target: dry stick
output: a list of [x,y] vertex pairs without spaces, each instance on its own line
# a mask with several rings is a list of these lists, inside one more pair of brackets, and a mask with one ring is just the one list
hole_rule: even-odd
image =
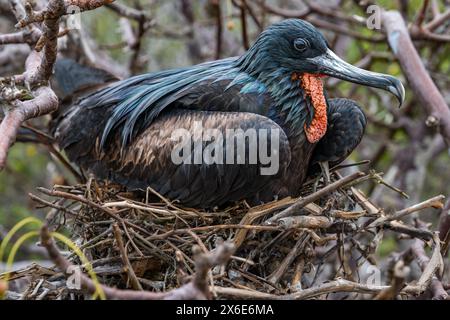
[[13,107],[5,112],[5,116],[0,125],[0,135],[2,138],[0,141],[0,170],[5,167],[8,150],[15,138],[21,124],[25,121],[52,112],[58,108],[58,99],[54,92],[48,87],[46,82],[50,77],[56,57],[57,49],[57,40],[59,29],[59,18],[63,10],[63,0],[52,0],[47,4],[47,9],[51,16],[49,19],[45,19],[43,28],[43,32],[36,46],[40,43],[44,50],[40,54],[35,51],[32,51],[26,61],[25,70],[25,81],[31,86],[39,86],[35,91],[35,98],[26,102],[19,101],[13,102]]
[[128,258],[128,257],[125,246],[124,247],[122,236],[120,230],[120,229],[117,223],[116,222],[113,226],[114,235],[116,240],[116,242],[120,252],[121,258],[127,273],[133,289],[142,291],[143,289],[138,279],[137,278],[132,266]]
[[284,229],[298,228],[315,229],[326,229],[332,226],[332,222],[329,218],[322,216],[295,216],[291,217],[282,218],[278,220],[279,225]]
[[4,168],[6,162],[8,150],[11,145],[14,141],[21,124],[25,121],[32,118],[38,117],[42,115],[47,114],[57,109],[58,105],[58,99],[54,92],[48,87],[44,86],[39,88],[35,91],[36,97],[31,100],[23,102],[19,101],[15,102],[16,106],[11,109],[12,110],[7,111],[3,120],[0,125],[0,170]]
[[350,23],[359,25],[363,27],[367,27],[366,21],[362,16],[358,17],[355,15],[348,15],[339,10],[340,8],[336,5],[324,6],[324,5],[313,0],[304,0],[305,4],[309,7],[312,12],[329,18],[328,20],[341,20]]
[[136,8],[129,7],[123,4],[114,2],[116,3],[112,3],[106,4],[106,7],[111,10],[117,13],[118,15],[138,21],[143,21],[147,20],[149,22],[153,19],[147,14],[143,11],[135,9]]
[[[209,253],[209,251],[208,249],[198,235],[193,232],[190,230],[188,230],[187,233],[196,241],[198,245],[201,250],[205,254]],[[208,272],[208,276],[210,283],[210,291],[212,291],[212,293],[216,298],[216,295],[214,291],[214,281],[213,276],[211,272]]]
[[[106,230],[99,234],[95,236],[88,241],[79,246],[80,251],[81,250],[85,250],[83,249],[87,248],[96,243],[101,239],[109,235],[112,231],[112,227],[108,227],[107,230]],[[69,260],[77,254],[74,253],[70,253],[66,258]]]
[[126,226],[125,223],[122,222],[122,227],[125,233],[125,234],[129,240],[131,244],[135,250],[140,256],[144,256],[144,255],[139,248],[138,248],[133,239],[130,235]]
[[[185,210],[174,205],[170,200],[163,196],[158,192],[149,186],[147,186],[147,191],[149,191],[151,192],[159,198],[166,203],[167,206],[177,211],[190,215],[197,216],[201,218],[203,218],[200,213],[199,213],[195,211],[191,211]],[[174,212],[172,213],[176,215],[176,213]],[[187,224],[186,221],[185,224]]]
[[[321,17],[316,18],[310,15],[311,12],[321,7],[321,6],[316,5],[312,11],[313,6],[309,6],[302,10],[296,10],[284,9],[269,5],[264,1],[259,1],[259,5],[269,13],[286,18],[296,18],[305,19],[317,27],[332,31],[332,32],[345,35],[364,41],[379,43],[385,41],[385,35],[368,36],[337,23],[333,23],[325,20]],[[321,12],[317,11],[318,14],[323,15],[328,15],[332,14],[334,19],[342,21],[346,20],[360,24],[361,22],[345,15],[340,14],[338,15],[335,10],[326,10],[328,11],[321,10]]]
[[29,76],[29,82],[32,83],[46,82],[52,74],[54,64],[56,60],[57,52],[57,45],[59,29],[59,20],[62,15],[64,15],[65,10],[64,5],[64,0],[53,0],[48,3],[46,10],[47,14],[43,23],[43,32],[35,47],[35,51],[40,51],[43,47],[43,51],[40,63],[34,73]]
[[435,277],[435,273],[441,273],[443,268],[443,261],[440,251],[440,240],[438,236],[434,236],[433,241],[435,246],[431,258],[426,255],[424,248],[424,243],[420,240],[416,239],[411,247],[411,250],[416,259],[419,266],[423,272],[416,285],[409,285],[403,290],[409,293],[418,294],[424,292],[427,288],[431,288],[433,295],[433,299],[440,300],[445,300],[449,296],[443,287],[442,282]]
[[[229,243],[224,243],[213,252],[207,255],[198,255],[196,258],[196,272],[191,282],[179,288],[166,292],[159,293],[144,291],[122,290],[101,285],[101,288],[105,294],[106,298],[110,299],[129,300],[149,300],[168,299],[173,300],[178,299],[182,300],[193,299],[205,299],[210,295],[205,276],[212,267],[225,263],[230,257],[234,251],[233,245]],[[47,226],[43,226],[41,230],[41,244],[47,251],[51,259],[66,276],[71,276],[65,272],[73,265],[62,256],[48,230]],[[90,294],[94,294],[97,290],[92,280],[81,273],[80,278],[81,289]]]
[[361,177],[365,176],[365,174],[361,172],[356,172],[352,174],[331,184],[316,192],[306,197],[298,199],[295,203],[288,208],[275,215],[264,223],[271,224],[280,219],[294,214],[308,204],[313,202],[330,193],[336,190]]
[[441,202],[445,199],[445,195],[439,195],[437,196],[429,199],[421,203],[417,204],[405,209],[401,210],[397,212],[393,215],[388,218],[388,221],[393,220],[397,220],[401,218],[414,212],[415,212],[428,208],[432,207],[433,208],[442,209],[443,207],[443,202]]
[[[431,9],[433,17],[435,18],[441,15],[439,5],[437,1],[439,0],[432,0],[431,3]],[[408,15],[404,15],[402,16],[406,16]]]
[[415,21],[415,25],[421,28],[426,16],[426,13],[429,6],[429,0],[424,0],[421,8],[417,17],[417,20]]
[[[254,221],[275,211],[282,209],[284,209],[293,203],[294,203],[294,200],[290,198],[286,198],[279,201],[274,202],[263,205],[250,209],[246,215],[240,220],[240,225],[251,225]],[[237,249],[239,248],[245,240],[246,236],[247,236],[248,230],[244,229],[240,229],[236,234],[234,238],[234,243]]]
[[27,43],[35,43],[38,39],[41,33],[36,30],[38,29],[34,29],[30,32],[29,30],[23,31],[7,34],[0,35],[0,45],[10,44]]
[[113,0],[65,0],[66,6],[66,7],[70,5],[78,7],[83,11],[89,11],[111,3],[115,1]]
[[446,256],[447,251],[448,251],[450,239],[450,198],[447,202],[440,215],[439,226],[439,234],[440,238],[443,243],[441,252],[443,256]]
[[211,2],[214,7],[214,11],[216,16],[216,44],[215,55],[215,59],[220,59],[222,52],[223,29],[222,12],[220,2],[220,0],[214,0]]
[[248,6],[246,5],[245,0],[240,0],[239,4],[236,0],[232,0],[233,5],[237,7],[240,11],[241,26],[242,36],[242,43],[245,50],[249,50],[249,45],[248,32],[247,21],[246,17],[247,11]]
[[450,110],[445,100],[434,83],[426,69],[412,41],[404,21],[400,13],[396,11],[388,11],[382,13],[382,19],[388,35],[388,41],[393,52],[398,59],[405,75],[416,97],[424,108],[428,115],[427,123],[439,127],[441,133],[448,146],[450,145]]
[[75,178],[79,183],[85,183],[86,179],[83,174],[82,170],[80,170],[80,172],[64,157],[61,152],[56,149],[54,145],[50,143],[51,144],[46,144],[47,147],[51,155],[52,155],[61,162],[64,167],[70,171]]
[[424,209],[429,208],[438,208],[442,209],[443,205],[442,201],[446,198],[444,197],[446,196],[441,195],[434,197],[420,203],[404,209],[399,211],[392,215],[388,216],[384,216],[377,219],[370,223],[366,228],[371,228],[380,226],[387,222],[395,220],[399,220],[405,216]]
[[294,273],[290,286],[290,291],[292,292],[296,292],[302,290],[302,277],[305,267],[306,262],[304,257],[300,256],[297,260],[298,260],[296,264]]
[[113,211],[94,202],[84,197],[65,192],[53,190],[49,190],[45,188],[40,187],[36,189],[45,194],[53,197],[57,197],[64,198],[77,201],[89,206],[100,210],[104,212],[114,219],[119,222],[124,223],[128,226],[140,231],[145,234],[150,235],[148,231],[142,227],[138,226],[131,222],[123,219],[119,216]]
[[[173,258],[167,254],[160,248],[151,242],[147,240],[138,233],[132,229],[130,229],[130,233],[134,235],[137,238],[136,241],[140,242],[142,246],[146,247],[148,251],[159,257],[163,260],[168,261],[169,261]],[[176,246],[172,246],[170,242],[167,243],[176,249],[178,248]],[[193,265],[194,261],[188,259]]]
[[424,28],[429,31],[434,31],[443,24],[450,19],[450,10],[449,8],[446,12],[438,16],[430,22],[427,24],[426,24]]
[[174,229],[161,234],[153,235],[145,239],[149,241],[163,240],[171,236],[176,235],[192,232],[199,231],[219,230],[230,229],[252,230],[257,231],[279,231],[284,230],[278,226],[269,226],[247,225],[235,225],[229,224],[231,225],[216,225],[208,226],[196,227],[189,229]]
[[[14,13],[19,20],[18,27],[24,27],[35,22],[43,22],[43,30],[35,46],[35,50],[31,52],[26,62],[25,73],[21,76],[13,76],[18,80],[25,83],[34,89],[35,98],[24,102],[20,101],[13,103],[14,107],[5,112],[5,116],[0,126],[0,171],[4,168],[6,161],[8,151],[16,136],[19,128],[22,123],[29,119],[38,117],[55,111],[58,107],[58,99],[54,92],[48,86],[48,81],[53,71],[53,66],[55,62],[57,53],[57,41],[59,34],[59,21],[61,16],[68,14],[67,7],[71,5],[75,5],[82,11],[94,9],[106,3],[110,3],[113,0],[50,0],[47,5],[46,9],[38,12],[33,11],[31,4],[27,4],[27,10],[25,10],[19,1],[13,0],[11,6]],[[39,32],[32,28],[31,34],[35,35]],[[25,37],[23,42],[30,42]]]
[[299,253],[303,251],[303,249],[310,237],[310,236],[304,233],[302,233],[299,237],[296,244],[295,245],[284,259],[278,268],[268,277],[268,281],[275,285],[276,285],[281,278],[285,273],[287,269],[292,263]]
[[244,1],[242,2],[245,8],[248,12],[253,21],[258,28],[259,31],[262,32],[264,27],[260,21],[259,22],[259,18],[252,7],[248,4],[246,0],[242,0]]
[[230,297],[244,299],[265,299],[288,300],[300,300],[313,298],[321,295],[338,292],[374,293],[377,293],[390,287],[386,286],[382,286],[366,285],[342,279],[332,281],[288,295],[281,295],[281,296],[247,290],[232,288],[216,287],[216,292],[223,297]]
[[415,228],[396,221],[390,221],[392,222],[385,223],[383,224],[383,228],[391,230],[395,232],[404,234],[408,235],[413,238],[418,238],[423,240],[426,241],[432,240],[433,236],[433,234],[431,231],[423,229]]
[[393,272],[393,276],[391,282],[391,286],[388,288],[383,290],[375,296],[374,300],[392,300],[396,298],[402,289],[405,283],[405,279],[408,275],[410,270],[403,260],[400,260],[395,263]]
[[[47,17],[53,18],[71,14],[77,14],[81,12],[93,10],[98,8],[106,4],[112,3],[115,0],[65,0],[61,1],[63,12],[59,15],[57,14],[48,7],[46,9],[38,11],[33,11],[32,7],[27,4],[28,14],[20,19],[16,26],[18,28],[23,28],[33,23],[39,22],[43,22]],[[67,10],[71,7],[78,9],[76,10]]]
[[337,280],[326,283],[321,284],[315,287],[309,288],[292,294],[287,296],[283,297],[283,299],[287,299],[300,300],[313,298],[325,294],[339,292],[371,293],[376,293],[382,290],[386,289],[386,286],[366,285],[350,281],[343,279],[337,279]]
[[55,209],[71,215],[75,218],[80,218],[78,213],[70,209],[60,205],[53,203],[47,201],[42,199],[31,193],[28,194],[28,195],[32,200],[41,204],[47,207],[53,208]]
[[217,286],[216,285],[215,290],[219,297],[224,298],[247,299],[271,300],[277,299],[278,296],[273,294],[261,292],[253,290],[243,289],[239,288],[221,287]]
[[356,187],[351,187],[350,189],[357,203],[369,214],[374,215],[378,215],[381,213],[381,209],[374,205],[363,193],[363,192],[358,189],[354,188]]

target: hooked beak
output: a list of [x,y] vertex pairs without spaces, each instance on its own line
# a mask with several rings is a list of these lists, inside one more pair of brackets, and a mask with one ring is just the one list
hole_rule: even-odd
[[308,58],[309,62],[313,64],[317,69],[318,73],[326,75],[343,80],[363,85],[385,90],[393,94],[398,100],[401,106],[405,99],[405,90],[401,81],[394,77],[389,75],[368,71],[354,66],[346,62],[340,58],[332,51],[329,48],[325,54],[312,58]]

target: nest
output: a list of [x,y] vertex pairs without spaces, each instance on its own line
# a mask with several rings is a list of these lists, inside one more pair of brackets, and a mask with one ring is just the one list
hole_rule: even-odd
[[[387,214],[385,210],[374,205],[358,188],[358,184],[373,178],[382,183],[380,175],[373,173],[366,174],[359,172],[343,178],[335,171],[330,185],[314,184],[313,180],[303,185],[302,196],[297,199],[285,199],[251,208],[244,202],[211,211],[201,211],[183,207],[171,202],[150,189],[141,193],[129,193],[118,186],[90,179],[87,183],[74,186],[56,186],[51,190],[39,188],[40,195],[30,195],[42,207],[49,207],[45,225],[52,231],[65,232],[89,260],[98,281],[102,284],[108,298],[126,299],[191,298],[240,299],[352,299],[375,298],[379,299],[408,298],[425,294],[442,267],[440,240],[417,219],[408,224],[399,221],[406,216],[428,207],[441,207],[443,196],[435,197],[415,206]],[[46,227],[41,232],[41,241],[55,263],[56,267],[45,267],[34,264],[23,270],[17,270],[9,275],[11,281],[26,277],[30,280],[25,290],[21,292],[8,291],[9,299],[90,299],[96,287],[87,276],[83,276],[81,288],[73,288],[67,283],[70,273],[61,269],[70,265],[80,266],[85,275],[88,266],[72,251],[60,243],[52,242]],[[397,252],[384,260],[377,257],[377,250],[387,232],[413,243],[404,250]],[[424,249],[425,242],[432,247],[431,259],[426,255]],[[415,259],[422,259],[418,267],[410,266]],[[445,291],[430,293],[444,295]]]

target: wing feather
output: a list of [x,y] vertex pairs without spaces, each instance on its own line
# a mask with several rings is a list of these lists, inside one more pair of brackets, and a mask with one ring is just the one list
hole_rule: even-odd
[[[278,176],[283,176],[289,165],[291,157],[289,143],[284,131],[273,121],[263,116],[250,113],[238,112],[217,112],[181,110],[158,117],[148,129],[143,132],[121,153],[112,146],[107,150],[116,150],[112,152],[105,152],[101,158],[99,154],[93,154],[90,158],[95,159],[102,158],[97,166],[87,165],[95,168],[95,174],[101,178],[109,178],[117,182],[127,181],[127,185],[133,189],[144,189],[150,186],[168,198],[179,201],[186,205],[204,207],[209,207],[222,204],[226,202],[240,200],[256,194],[271,182],[276,181]],[[191,132],[196,121],[201,122],[204,129],[217,129],[226,137],[226,129],[253,129],[280,130],[279,153],[279,170],[274,177],[261,175],[261,164],[204,164],[174,164],[171,160],[171,152],[178,142],[171,139],[172,129],[183,128]],[[246,149],[247,156],[249,151],[247,144]],[[226,147],[223,158],[226,159]]]

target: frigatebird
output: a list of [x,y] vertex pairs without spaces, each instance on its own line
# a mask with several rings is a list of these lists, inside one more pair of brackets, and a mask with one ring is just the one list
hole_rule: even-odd
[[[322,85],[323,77],[328,76],[355,83],[385,90],[391,93],[402,103],[405,95],[403,84],[392,76],[368,71],[355,67],[339,58],[329,47],[325,38],[312,24],[299,19],[289,19],[273,24],[261,33],[250,49],[241,56],[208,62],[190,67],[144,74],[107,84],[82,97],[61,112],[54,122],[53,132],[60,146],[71,160],[100,178],[107,179],[123,185],[132,190],[151,187],[162,195],[187,206],[206,208],[244,199],[252,203],[268,202],[277,197],[298,196],[306,176],[320,163],[329,162],[335,165],[344,160],[360,142],[366,126],[366,117],[356,102],[346,99],[328,99]],[[180,142],[173,139],[173,131],[182,128],[192,133],[200,122],[203,129],[214,129],[225,136],[228,129],[255,130],[279,134],[276,151],[273,140],[258,136],[258,142],[264,142],[278,157],[277,171],[272,174],[261,174],[265,165],[259,156],[257,163],[250,163],[248,155],[244,161],[210,163],[186,161],[179,163],[173,162],[173,151]],[[221,141],[215,135],[209,142],[202,141],[204,148],[215,141],[225,145],[225,137]],[[234,154],[239,146],[234,149],[225,149],[224,153]],[[62,77],[69,77],[68,71],[62,68]],[[195,147],[188,156],[194,157]],[[247,143],[244,150],[251,151]]]

